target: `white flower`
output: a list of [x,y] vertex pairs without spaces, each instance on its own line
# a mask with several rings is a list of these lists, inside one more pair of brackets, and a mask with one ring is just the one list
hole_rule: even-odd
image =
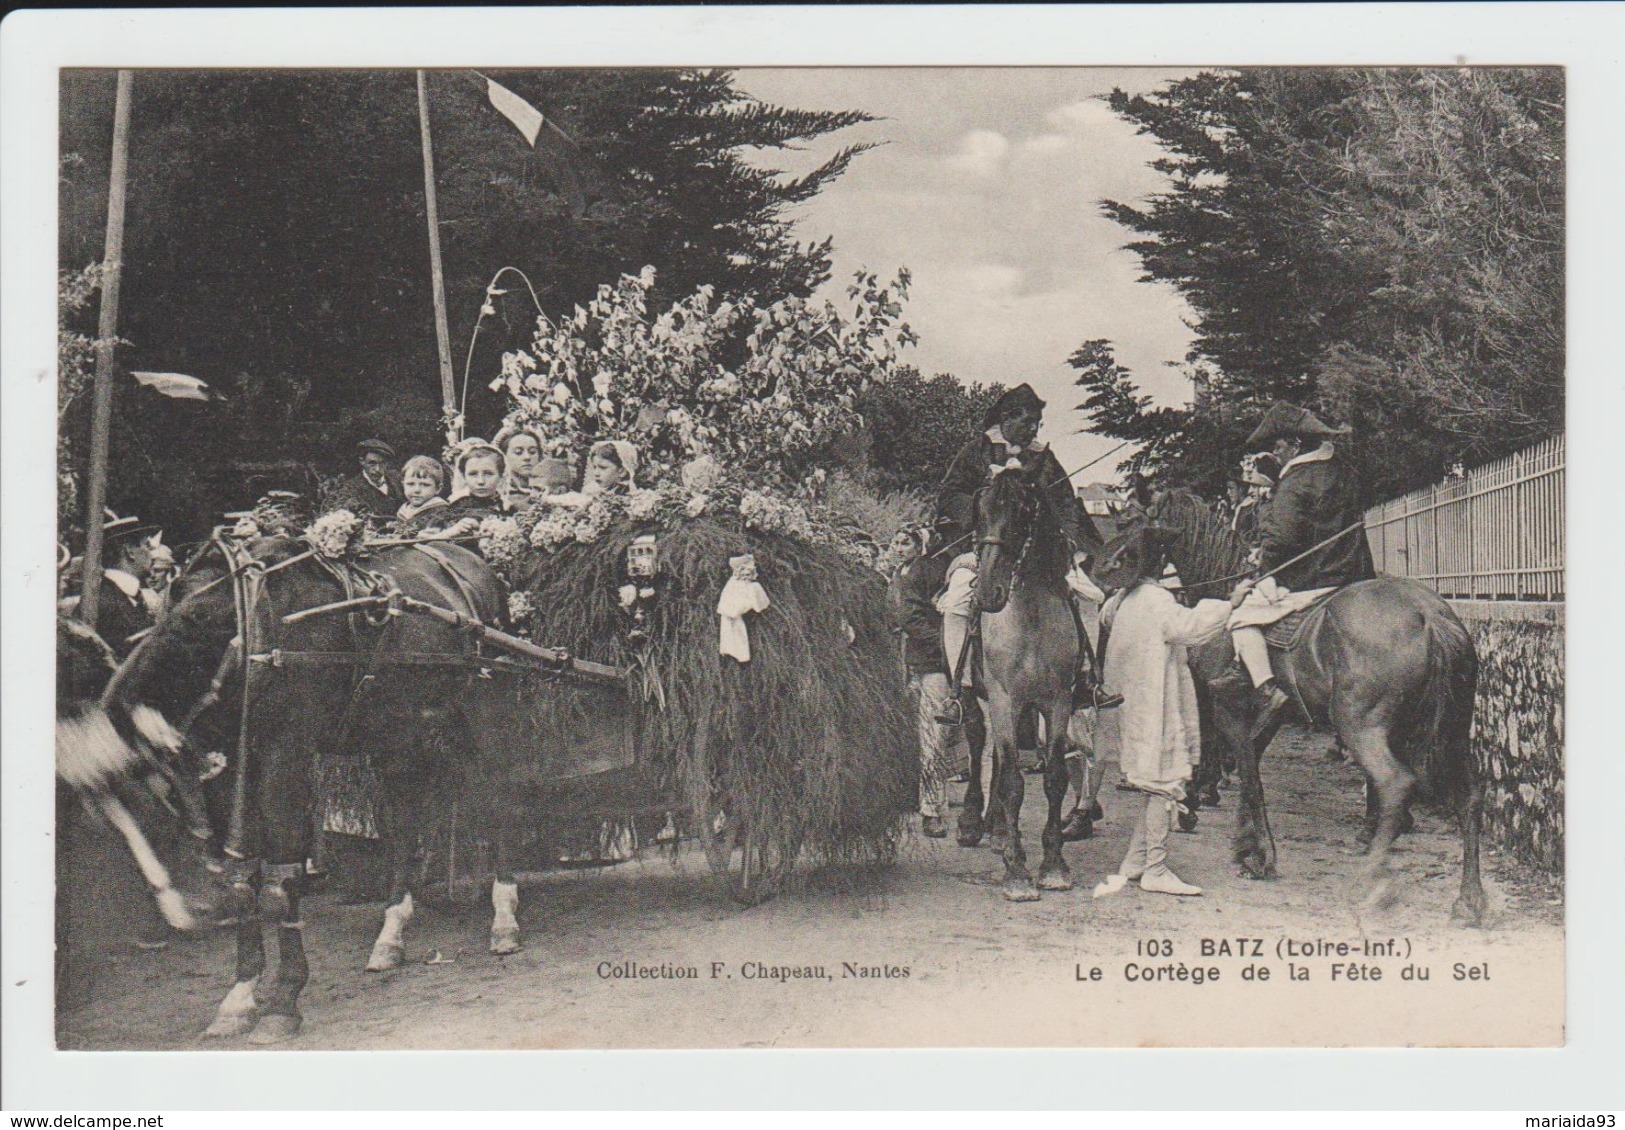
[[508,607],[510,619],[515,622],[521,622],[532,616],[536,610],[534,602],[530,594],[523,591],[517,591],[510,594],[508,598]]
[[592,382],[595,392],[601,397],[606,396],[612,385],[613,379],[609,373],[601,371],[593,377]]
[[655,514],[659,504],[660,497],[657,491],[644,489],[632,492],[628,499],[627,510],[628,516],[635,520],[646,520]]
[[598,402],[598,407],[600,412],[605,415],[610,415],[614,413],[614,405],[611,400],[606,397],[602,399]]
[[641,598],[646,600],[651,599],[655,596],[655,591],[653,587],[645,586],[637,590],[637,595]]
[[494,316],[496,312],[494,305],[490,302],[484,302],[480,311],[481,317]]
[[351,511],[340,509],[318,517],[304,533],[304,539],[323,556],[336,558],[344,555],[363,531],[363,523]]
[[704,494],[695,494],[689,500],[685,507],[685,512],[688,517],[696,518],[705,513],[709,502],[708,496]]
[[624,584],[618,588],[619,603],[622,608],[629,608],[637,601],[639,594],[638,588],[631,584]]
[[568,403],[573,397],[573,392],[569,385],[562,381],[556,383],[552,391],[551,398],[556,402],[560,404]]

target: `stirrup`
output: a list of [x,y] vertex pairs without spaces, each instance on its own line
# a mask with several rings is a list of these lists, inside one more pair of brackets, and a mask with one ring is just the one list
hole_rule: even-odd
[[954,694],[944,701],[934,720],[937,724],[950,727],[957,727],[963,725],[964,717],[962,702],[958,694]]
[[1108,691],[1097,685],[1092,690],[1093,705],[1095,710],[1104,710],[1120,707],[1124,701],[1124,697],[1120,694]]

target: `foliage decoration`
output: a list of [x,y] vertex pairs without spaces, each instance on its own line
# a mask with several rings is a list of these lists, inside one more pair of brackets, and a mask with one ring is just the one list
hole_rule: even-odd
[[492,388],[506,393],[512,406],[506,424],[530,427],[542,435],[549,453],[580,463],[594,442],[620,438],[637,444],[641,457],[637,476],[646,485],[672,481],[683,464],[708,456],[745,480],[785,491],[798,480],[814,453],[840,435],[862,427],[856,398],[897,371],[899,351],[916,339],[901,315],[911,279],[905,269],[884,287],[872,273],[860,272],[847,292],[855,307],[845,316],[831,304],[792,296],[763,305],[750,298],[714,303],[714,289],[705,285],[654,317],[649,311],[656,270],[647,268],[600,288],[594,300],[557,324],[541,318],[530,350],[508,352]]

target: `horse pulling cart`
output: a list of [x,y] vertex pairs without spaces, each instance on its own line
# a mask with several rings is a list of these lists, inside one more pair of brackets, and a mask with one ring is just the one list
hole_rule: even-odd
[[[593,813],[680,815],[743,904],[771,897],[798,861],[890,863],[913,795],[911,736],[901,704],[903,680],[887,628],[883,587],[830,550],[739,530],[685,529],[666,534],[672,575],[663,582],[663,602],[629,632],[611,583],[636,530],[552,558],[528,589],[546,615],[535,627],[565,646],[543,647],[508,630],[508,589],[481,556],[450,543],[362,545],[358,538],[324,539],[320,521],[300,537],[216,537],[187,564],[166,616],[114,675],[103,701],[115,719],[148,707],[174,720],[192,751],[223,751],[213,779],[182,800],[230,881],[238,933],[237,975],[208,1032],[273,1043],[299,1031],[298,997],[308,977],[299,909],[325,765],[365,766],[376,782],[373,824],[390,862],[390,899],[367,969],[391,969],[404,961],[403,933],[423,885],[418,840],[446,813],[492,849],[493,954],[519,950],[518,881],[510,851],[513,830]],[[716,603],[731,551],[755,550],[776,593],[774,611],[754,626],[756,659],[742,664],[718,655]],[[276,921],[280,957],[274,978],[267,976],[262,919]]]
[[[464,672],[468,677],[465,707],[473,716],[477,743],[499,753],[521,748],[528,763],[532,800],[525,812],[542,826],[603,819],[668,820],[685,805],[638,743],[640,711],[659,708],[640,695],[635,668],[582,659],[563,648],[543,646],[458,612],[393,591],[352,598],[283,615],[282,624],[291,625],[325,615],[424,615],[456,629],[466,639],[465,650],[454,653],[307,652],[273,649],[249,657],[251,662],[277,669],[312,667],[347,671],[362,694],[365,680],[381,678],[391,667],[428,666]],[[726,876],[729,895],[742,904],[753,905],[776,895],[786,873],[784,863],[751,828],[733,829],[720,806],[692,830],[702,843],[712,870]],[[376,781],[354,758],[329,760],[320,774],[322,831],[377,838]],[[455,805],[440,823],[446,854],[448,889],[456,883],[458,824]],[[555,740],[536,741],[541,718],[549,719]]]

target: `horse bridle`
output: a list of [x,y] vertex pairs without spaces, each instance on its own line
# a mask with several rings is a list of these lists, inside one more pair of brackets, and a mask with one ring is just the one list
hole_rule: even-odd
[[[1021,505],[1027,520],[1027,531],[1012,566],[1011,593],[1021,584],[1021,568],[1034,542],[1036,524],[1031,513],[1033,506],[1031,486],[1023,481],[1022,488]],[[984,547],[990,546],[1002,549],[1006,544],[1003,538],[977,536],[976,543],[978,552]],[[977,493],[977,513],[981,511],[981,497],[992,488],[990,484],[981,488]]]

